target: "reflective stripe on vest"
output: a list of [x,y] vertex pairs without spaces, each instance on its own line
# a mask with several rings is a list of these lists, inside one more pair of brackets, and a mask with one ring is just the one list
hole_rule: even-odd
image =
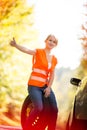
[[37,80],[37,81],[46,82],[46,79],[36,76],[31,76],[30,79]]
[[47,72],[41,69],[35,68],[34,67],[33,72],[41,73],[39,74],[47,75]]

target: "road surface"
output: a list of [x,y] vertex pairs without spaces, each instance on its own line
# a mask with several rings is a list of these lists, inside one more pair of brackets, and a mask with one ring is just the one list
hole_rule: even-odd
[[0,125],[0,130],[22,130],[22,128],[21,127],[9,126]]
[[[0,125],[0,130],[23,130],[21,127],[11,126]],[[55,130],[62,130],[64,129],[58,128]],[[47,129],[46,128],[46,130],[47,130]]]

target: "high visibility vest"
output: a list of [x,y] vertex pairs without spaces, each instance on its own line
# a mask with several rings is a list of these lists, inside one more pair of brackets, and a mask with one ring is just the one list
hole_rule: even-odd
[[46,56],[45,50],[43,49],[36,49],[36,53],[33,57],[33,61],[32,59],[33,63],[32,70],[30,77],[28,81],[28,85],[39,86],[37,87],[42,87],[46,84],[48,84],[49,74],[52,70],[54,70],[55,67],[57,63],[57,60],[55,56],[52,57],[51,66],[52,67],[48,68],[48,62]]

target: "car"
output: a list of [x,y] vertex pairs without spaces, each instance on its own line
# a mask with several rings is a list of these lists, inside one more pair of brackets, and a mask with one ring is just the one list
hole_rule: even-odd
[[72,108],[70,112],[66,126],[66,130],[87,130],[87,77],[82,78],[84,79],[75,78],[71,78],[70,83],[78,87],[76,94],[74,99]]

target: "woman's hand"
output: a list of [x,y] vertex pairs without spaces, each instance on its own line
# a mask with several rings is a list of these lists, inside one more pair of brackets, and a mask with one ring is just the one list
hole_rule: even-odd
[[44,91],[45,94],[44,95],[45,97],[49,97],[49,96],[51,92],[51,88],[49,87],[47,87]]
[[10,41],[10,45],[14,47],[16,46],[16,42],[14,38],[12,39],[14,40]]

